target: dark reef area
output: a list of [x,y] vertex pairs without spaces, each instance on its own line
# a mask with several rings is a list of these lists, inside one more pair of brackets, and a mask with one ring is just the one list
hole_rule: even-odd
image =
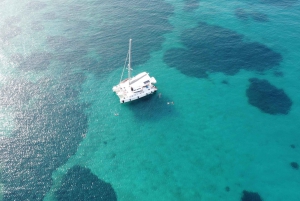
[[297,2],[298,4],[298,0],[260,0],[262,3],[275,6],[284,7],[289,7],[294,6]]
[[272,85],[267,80],[263,80],[255,78],[251,78],[250,80],[249,78],[250,84],[250,85],[246,92],[248,99],[249,104],[260,109],[263,112],[274,115],[277,114],[288,114],[293,103],[292,101],[286,94],[283,89],[279,89]]
[[97,176],[92,173],[90,169],[86,168],[77,165],[68,170],[68,172],[63,177],[61,186],[55,193],[57,201],[72,201],[76,200],[81,201],[117,201],[117,196],[114,190],[110,184],[100,180]]
[[67,161],[69,157],[76,153],[79,144],[87,131],[88,124],[85,110],[88,106],[77,101],[81,83],[84,79],[82,74],[66,74],[63,80],[58,80],[49,78],[40,80],[35,83],[21,79],[13,80],[9,80],[0,90],[0,106],[12,108],[14,119],[14,129],[9,137],[1,137],[0,141],[1,181],[3,184],[3,201],[16,200],[42,200],[52,185],[52,172]]
[[298,170],[299,168],[299,164],[296,162],[291,162],[290,164],[292,168]]
[[185,4],[184,9],[186,12],[190,12],[195,10],[199,8],[200,0],[184,0]]
[[258,193],[254,192],[252,192],[244,190],[243,193],[243,197],[242,195],[241,201],[263,201],[263,200]]
[[236,8],[235,11],[235,15],[238,19],[243,20],[249,20],[251,19],[257,22],[268,22],[269,20],[267,15],[263,13],[256,11],[249,11],[245,9],[241,8]]
[[204,22],[200,22],[197,27],[184,31],[181,35],[181,41],[185,47],[183,48],[174,48],[167,51],[164,55],[164,61],[168,66],[176,68],[186,75],[201,78],[206,78],[209,73],[221,72],[227,75],[234,75],[243,69],[248,71],[263,72],[279,65],[282,60],[282,55],[262,44],[257,42],[247,42],[244,40],[244,36],[233,31],[222,27],[208,24]]

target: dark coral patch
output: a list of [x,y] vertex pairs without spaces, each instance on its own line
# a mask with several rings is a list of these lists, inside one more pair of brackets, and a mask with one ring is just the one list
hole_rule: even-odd
[[279,77],[284,77],[284,73],[280,71],[277,70],[273,72],[274,76]]
[[186,31],[181,35],[181,40],[186,48],[174,48],[167,51],[164,56],[164,60],[170,67],[174,67],[178,69],[183,73],[187,75],[202,78],[207,77],[208,73],[219,72],[229,75],[233,75],[239,72],[239,70],[244,69],[250,71],[262,72],[278,65],[282,61],[282,56],[262,44],[255,42],[245,42],[243,36],[231,30],[201,22],[196,28],[193,28]]
[[267,15],[263,13],[256,11],[246,11],[246,10],[241,8],[237,8],[236,10],[235,8],[235,15],[238,19],[245,20],[253,19],[254,21],[261,22],[268,22],[269,20]]
[[46,3],[39,1],[32,1],[26,4],[27,9],[33,11],[40,10],[46,7],[47,5]]
[[236,8],[235,11],[235,16],[239,19],[243,20],[247,20],[249,16],[247,12],[245,12],[247,11],[241,8]]
[[81,84],[83,84],[86,80],[86,75],[83,73],[70,73],[72,74],[68,73],[70,74],[64,74],[66,75],[62,76],[62,82],[66,84],[69,84],[71,86],[77,86],[75,87],[80,88]]
[[21,21],[21,18],[17,16],[12,16],[7,18],[6,17],[4,25],[1,27],[0,32],[0,39],[2,39],[4,41],[10,40],[10,39],[14,38],[22,33],[22,29],[16,25]]
[[77,32],[82,34],[86,34],[87,30],[90,28],[91,24],[89,21],[79,20],[78,19],[75,23],[71,24],[68,25],[70,26],[65,26],[66,31],[71,32]]
[[15,25],[11,24],[6,24],[1,28],[0,33],[0,38],[4,41],[10,40],[10,39],[14,38],[22,33],[22,29],[19,27]]
[[269,20],[268,16],[266,14],[259,12],[255,11],[257,12],[251,12],[250,15],[252,19],[258,22],[268,22]]
[[77,165],[68,170],[67,174],[63,176],[62,183],[61,187],[55,192],[56,198],[58,201],[89,200],[94,201],[92,200],[99,201],[116,201],[117,197],[115,192],[110,183],[106,183],[105,181],[100,180],[97,176],[92,173],[90,169],[86,168]]
[[220,83],[228,85],[230,83],[226,80],[224,80]]
[[59,81],[50,78],[33,83],[26,81],[14,80],[1,87],[0,94],[1,94],[0,105],[6,107],[9,105],[14,111],[14,125],[15,129],[9,138],[1,138],[0,143],[0,148],[1,172],[2,170],[1,181],[3,184],[3,200],[42,200],[52,184],[51,173],[58,167],[65,163],[71,155],[75,153],[80,142],[87,131],[87,118],[84,112],[88,106],[77,102],[78,88],[74,85],[67,85]]
[[46,40],[48,45],[56,50],[62,50],[67,49],[72,42],[71,40],[63,36],[47,36]]
[[188,12],[191,11],[195,10],[199,8],[199,4],[200,0],[186,0],[184,1],[185,3],[184,10]]
[[296,145],[292,144],[289,146],[294,149],[296,147],[294,146]]
[[2,87],[0,91],[0,105],[9,106],[22,105],[28,103],[32,96],[39,93],[40,89],[36,85],[31,82],[25,80],[19,79],[17,80],[10,80],[3,86]]
[[31,23],[31,30],[36,31],[36,32],[44,30],[44,26],[39,22],[37,21],[35,21]]
[[254,192],[252,192],[244,190],[243,193],[243,197],[242,195],[241,201],[262,201],[262,199],[258,193]]
[[299,164],[296,162],[291,162],[290,164],[292,168],[298,170],[299,168]]
[[250,85],[246,92],[248,99],[249,104],[250,104],[258,108],[263,112],[270,114],[288,114],[292,105],[292,101],[291,100],[282,89],[279,89],[272,85],[266,80],[261,80],[256,78],[252,78],[248,80],[252,83]]
[[262,3],[275,6],[285,7],[289,7],[294,5],[299,1],[297,0],[261,0]]
[[15,53],[17,54],[13,54],[10,58],[10,61],[15,64],[18,65],[20,65],[23,61],[24,63],[24,59],[25,59],[23,55],[19,53]]
[[56,13],[52,12],[48,12],[43,14],[43,18],[46,20],[52,20],[57,19],[57,17]]
[[[64,67],[69,69],[70,68],[74,68],[78,67],[84,70],[89,70],[91,69],[86,69],[86,67],[90,62],[89,58],[85,57],[86,56],[88,52],[88,48],[86,44],[82,42],[82,40],[79,41],[62,36],[57,35],[59,36],[47,36],[47,45],[55,50],[54,56],[56,60],[57,60],[64,64]],[[99,68],[99,64],[97,67]],[[95,67],[97,66],[92,66]]]
[[55,58],[61,62],[66,70],[73,69],[77,67],[82,69],[83,70],[93,71],[92,70],[92,68],[99,68],[99,66],[91,64],[90,61],[84,56],[88,53],[86,49],[80,49],[80,47],[76,50],[60,52],[56,52],[55,54]]
[[51,60],[53,56],[51,53],[45,52],[35,52],[37,53],[32,53],[30,56],[26,57],[20,54],[15,54],[11,56],[10,60],[17,65],[18,68],[25,71],[30,71],[32,70],[37,71],[41,71],[47,69],[51,62]]

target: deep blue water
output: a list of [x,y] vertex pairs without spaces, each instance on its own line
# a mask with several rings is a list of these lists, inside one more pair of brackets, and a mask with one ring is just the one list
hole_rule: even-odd
[[[195,0],[175,1],[151,0],[107,1],[93,0],[83,1],[77,0],[61,1],[38,0],[22,2],[15,0],[0,0],[0,122],[1,200],[8,200],[232,200],[292,200],[300,200],[299,187],[300,182],[299,169],[300,148],[299,133],[300,124],[299,65],[300,2],[296,0],[217,1],[213,0],[201,1]],[[133,38],[133,73],[147,71],[157,79],[158,94],[122,106],[110,89],[118,82],[127,52],[129,38]]]

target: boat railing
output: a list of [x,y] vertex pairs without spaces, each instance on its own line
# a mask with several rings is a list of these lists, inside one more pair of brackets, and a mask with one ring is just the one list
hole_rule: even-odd
[[121,82],[121,83],[125,83],[129,78],[126,79],[122,81]]

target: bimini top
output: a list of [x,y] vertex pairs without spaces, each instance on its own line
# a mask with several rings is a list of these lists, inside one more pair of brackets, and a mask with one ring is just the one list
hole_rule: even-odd
[[137,89],[148,85],[151,83],[151,84],[155,84],[156,82],[156,81],[154,77],[151,78],[147,72],[143,72],[139,74],[132,78],[129,83],[130,85],[133,89]]

